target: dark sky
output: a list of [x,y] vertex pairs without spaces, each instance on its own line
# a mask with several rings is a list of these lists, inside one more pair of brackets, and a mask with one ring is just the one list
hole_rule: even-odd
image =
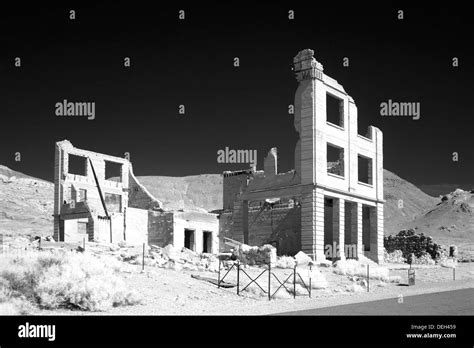
[[[259,4],[255,2],[203,3],[191,5],[177,2],[151,7],[148,2],[112,1],[88,6],[64,3],[62,7],[48,8],[37,5],[3,7],[0,12],[0,163],[27,174],[49,180],[53,179],[54,142],[68,138],[76,147],[118,156],[130,151],[135,174],[180,176],[204,173],[217,173],[249,166],[217,163],[217,149],[258,149],[259,169],[270,147],[278,146],[280,171],[291,170],[297,134],[293,126],[293,116],[287,114],[288,104],[292,104],[297,83],[291,70],[292,59],[300,49],[312,48],[325,73],[338,80],[355,100],[359,115],[359,128],[365,131],[368,125],[378,126],[384,133],[384,166],[415,184],[468,183],[474,181],[474,126],[473,59],[473,34],[469,10],[454,2],[433,6],[418,4],[418,8],[397,2],[374,6],[332,4],[328,8],[320,2],[287,2]],[[55,104],[65,99],[72,101],[95,101],[96,119],[55,116]],[[380,117],[380,103],[389,100],[421,103],[421,119],[416,121],[408,117]],[[14,68],[14,57],[22,57],[22,68]],[[132,66],[123,68],[123,57],[130,57]],[[178,20],[179,9],[186,10],[186,20]],[[397,9],[404,10],[405,20],[397,20]],[[459,68],[452,68],[452,57],[459,57]],[[342,67],[343,57],[350,57],[350,67]],[[22,162],[14,162],[14,152],[21,152]],[[76,10],[76,20],[69,20],[69,9]],[[240,68],[233,67],[233,57],[240,57]],[[186,115],[179,115],[179,104],[185,104]],[[289,9],[295,10],[295,20],[288,20]],[[459,162],[452,162],[453,151],[459,152]]]

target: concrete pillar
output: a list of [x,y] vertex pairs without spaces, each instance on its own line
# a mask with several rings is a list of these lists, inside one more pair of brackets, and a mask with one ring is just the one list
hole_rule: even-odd
[[364,254],[364,249],[362,239],[362,204],[357,202],[358,203],[353,204],[353,212],[354,218],[350,220],[355,224],[355,225],[352,230],[356,235],[354,239],[352,239],[357,241],[357,257],[365,255]]
[[54,214],[53,237],[55,241],[61,241],[62,233],[62,228],[65,224],[61,224],[59,216],[63,198],[62,185],[62,177],[64,162],[64,158],[62,149],[58,143],[57,143],[55,147],[55,153],[54,176],[54,205],[53,216]]
[[383,203],[378,203],[374,209],[375,226],[374,230],[373,245],[371,245],[371,250],[373,250],[373,254],[374,260],[378,263],[384,263],[384,251],[383,253],[384,247],[383,243],[384,235],[384,207]]
[[322,261],[326,259],[324,255],[324,189],[314,188],[315,206],[315,243],[314,247],[315,255],[315,261]]
[[322,189],[312,189],[302,194],[301,207],[301,250],[310,256],[316,261],[325,260],[324,251],[324,194]]
[[338,250],[338,255],[334,255],[333,258],[340,259],[345,259],[344,249],[345,239],[345,200],[343,199],[334,198],[333,201],[333,254]]

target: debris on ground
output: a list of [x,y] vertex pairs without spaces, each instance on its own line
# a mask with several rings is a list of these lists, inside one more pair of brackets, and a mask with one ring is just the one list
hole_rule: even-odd
[[[191,275],[192,278],[209,282],[215,285],[218,285],[218,280],[213,278],[200,276],[201,275],[193,275],[195,274]],[[222,281],[220,283],[220,287],[225,288],[230,288],[235,287],[238,285]]]
[[296,261],[298,265],[304,265],[309,263],[313,261],[312,260],[311,257],[307,255],[307,254],[302,251],[299,251],[295,256]]

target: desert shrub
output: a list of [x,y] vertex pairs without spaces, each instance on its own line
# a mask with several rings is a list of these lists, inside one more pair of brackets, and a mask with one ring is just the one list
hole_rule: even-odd
[[[348,260],[339,260],[334,264],[333,271],[334,273],[344,275],[351,276],[355,276],[366,277],[367,273],[367,265],[364,264],[356,260],[350,259]],[[369,271],[369,277],[372,279],[376,279],[386,281],[389,279],[389,270],[387,267],[379,266],[375,264],[371,264]]]
[[400,231],[397,235],[391,235],[384,238],[384,246],[388,253],[392,253],[396,250],[401,250],[404,258],[408,259],[410,254],[414,254],[418,258],[427,253],[435,260],[438,260],[443,253],[443,248],[441,245],[434,243],[431,237],[426,236],[422,233],[416,234],[414,229]]
[[[123,281],[116,273],[120,268],[118,261],[110,257],[100,257],[74,252],[43,252],[31,251],[23,255],[19,256],[4,255],[0,260],[0,285],[3,289],[3,302],[0,297],[0,303],[10,303],[21,298],[42,308],[49,309],[56,309],[61,307],[78,309],[90,311],[105,311],[115,306],[135,304],[141,302],[137,293],[127,290]],[[6,311],[12,309],[6,307],[2,310]]]
[[0,278],[0,315],[21,315],[30,313],[33,309],[33,305],[21,294],[10,289],[5,285],[7,285],[6,281]]
[[435,263],[430,254],[426,252],[423,252],[419,257],[415,257],[413,261],[413,264],[432,265],[436,264]]
[[403,254],[401,250],[394,250],[393,252],[389,253],[384,249],[384,261],[388,263],[404,263],[407,261],[406,260],[403,256]]

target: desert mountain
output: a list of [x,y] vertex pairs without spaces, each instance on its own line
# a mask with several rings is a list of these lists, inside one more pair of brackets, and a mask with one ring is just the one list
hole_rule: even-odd
[[456,244],[462,253],[474,256],[474,191],[465,191],[461,189],[456,190],[442,197],[435,206],[423,214],[413,220],[402,225],[403,228],[416,228],[417,231],[431,236],[440,243],[445,245]]
[[49,235],[53,233],[53,202],[54,186],[52,183],[31,177],[22,173],[13,171],[4,166],[0,166],[0,233],[6,235],[18,234],[31,236],[38,235]]
[[[468,193],[464,196],[459,193],[451,195],[447,195],[444,201],[426,194],[410,183],[387,170],[384,170],[385,220],[385,234],[393,234],[405,228],[417,227],[421,231],[432,236],[458,236],[462,238],[467,231],[472,231],[472,219],[473,201],[472,194]],[[13,171],[6,167],[0,165],[0,232],[8,234],[47,235],[52,234],[53,192],[53,184],[18,172]],[[157,198],[163,202],[168,208],[177,209],[188,209],[201,208],[208,211],[222,208],[222,176],[218,174],[205,174],[183,177],[147,176],[138,177],[139,181]],[[457,227],[451,229],[452,224]]]
[[385,235],[397,233],[409,223],[413,221],[437,204],[440,199],[428,195],[412,184],[384,168],[384,197],[386,201],[384,208]]
[[442,196],[449,192],[452,192],[459,188],[467,191],[474,190],[474,184],[464,183],[466,184],[451,184],[448,183],[444,184],[424,184],[418,185],[416,186],[424,192],[431,196],[436,197]]

